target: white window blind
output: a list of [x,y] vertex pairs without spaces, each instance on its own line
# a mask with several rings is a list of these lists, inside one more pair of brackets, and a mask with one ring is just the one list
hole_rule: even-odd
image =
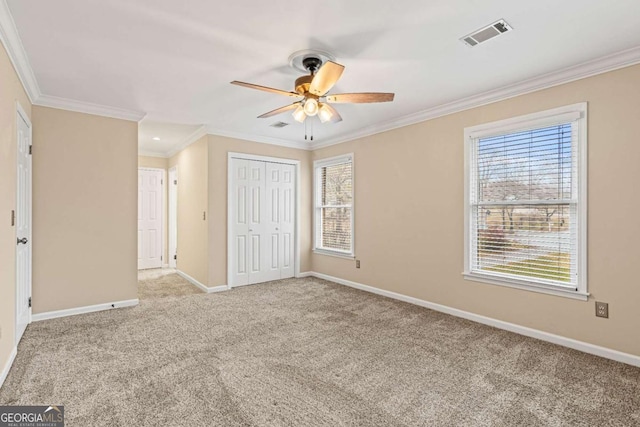
[[468,164],[468,248],[468,261],[467,272],[477,275],[571,291],[582,290],[580,273],[582,252],[580,232],[582,226],[580,213],[581,191],[579,170],[581,137],[580,115],[563,114],[563,118],[570,121],[557,123],[557,118],[548,118],[554,125],[544,125],[537,122],[537,127],[499,133],[484,137],[471,137]]
[[315,162],[315,249],[325,251],[348,255],[353,254],[353,165],[351,156],[347,156]]

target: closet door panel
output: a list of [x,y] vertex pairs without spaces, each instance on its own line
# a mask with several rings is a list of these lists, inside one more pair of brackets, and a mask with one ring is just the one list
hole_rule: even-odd
[[281,278],[285,278],[294,277],[295,270],[294,255],[295,241],[294,237],[295,233],[295,166],[283,164],[281,168],[280,197],[280,244],[279,253]]
[[232,249],[230,255],[232,258],[231,266],[232,274],[232,283],[236,286],[248,284],[249,274],[248,269],[250,264],[248,247],[249,231],[249,161],[240,159],[232,159],[231,165],[232,171],[232,182],[234,198],[231,208],[232,228]]

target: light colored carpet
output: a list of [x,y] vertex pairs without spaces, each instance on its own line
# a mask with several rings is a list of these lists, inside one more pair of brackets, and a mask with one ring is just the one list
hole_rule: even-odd
[[640,425],[640,369],[557,346],[313,278],[272,282],[221,293],[145,299],[135,307],[31,323],[20,345],[17,359],[0,393],[0,404],[64,404],[69,426],[485,426]]
[[175,297],[194,294],[202,294],[204,292],[174,272],[169,274],[160,274],[143,279],[138,281],[138,295],[139,299],[149,299],[169,297]]

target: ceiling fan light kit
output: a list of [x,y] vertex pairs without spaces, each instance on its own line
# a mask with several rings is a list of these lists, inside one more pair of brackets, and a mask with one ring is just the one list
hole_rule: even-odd
[[318,114],[319,120],[320,118],[321,123],[325,123],[331,120],[334,116],[331,110],[328,106],[327,104],[322,104],[319,109]]
[[300,123],[303,123],[307,117],[301,104],[296,109],[292,114],[294,119]]
[[290,65],[299,70],[303,70],[309,73],[296,79],[293,91],[289,92],[278,89],[233,80],[231,84],[291,97],[301,98],[301,100],[289,105],[271,111],[257,117],[264,118],[283,113],[294,109],[292,115],[297,122],[304,123],[307,117],[312,117],[317,115],[321,123],[337,123],[343,119],[336,109],[329,105],[329,103],[373,103],[394,101],[394,93],[359,93],[328,95],[328,93],[339,79],[344,71],[344,66],[334,62],[332,55],[318,51],[300,51],[293,54],[289,57]]
[[310,98],[305,101],[304,106],[304,111],[307,116],[315,116],[318,112],[318,102],[315,98]]

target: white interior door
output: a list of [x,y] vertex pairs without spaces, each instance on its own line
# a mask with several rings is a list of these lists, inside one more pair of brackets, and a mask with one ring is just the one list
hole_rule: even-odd
[[270,246],[268,250],[268,263],[265,267],[268,280],[275,280],[294,276],[294,265],[293,261],[294,247],[294,206],[293,202],[294,190],[293,178],[296,168],[292,165],[276,163],[266,163],[267,197],[267,216],[268,242]]
[[230,164],[230,176],[231,180],[230,193],[230,249],[231,287],[264,282],[294,276],[294,224],[295,166],[254,160],[237,159],[233,158]]
[[265,167],[266,195],[266,205],[263,210],[264,230],[263,266],[259,278],[250,277],[250,282],[256,283],[261,282],[280,279],[281,260],[279,256],[281,244],[280,235],[281,203],[280,205],[281,193],[280,185],[281,179],[281,164],[261,162]]
[[158,268],[162,267],[162,203],[163,171],[151,169],[139,169],[138,176],[138,269]]
[[241,159],[232,159],[230,166],[231,188],[230,207],[229,211],[231,228],[230,233],[231,245],[231,249],[228,255],[230,257],[231,271],[230,277],[232,282],[230,285],[237,286],[245,285],[249,284],[248,265],[248,251],[249,229],[248,224],[249,184],[249,161]]
[[177,183],[178,185],[177,176],[177,167],[174,167],[168,170],[168,183],[169,187],[168,204],[168,232],[169,236],[168,241],[169,268],[177,268]]
[[295,165],[280,164],[280,181],[278,185],[280,193],[279,209],[280,211],[279,240],[280,242],[278,256],[280,263],[280,279],[294,277],[295,273],[295,257],[294,257],[295,243]]
[[248,284],[258,283],[270,280],[267,267],[269,256],[268,232],[266,204],[266,194],[265,163],[260,161],[255,161],[251,160],[249,163],[249,176],[248,183],[249,201],[248,205],[249,209],[248,214]]
[[32,274],[32,235],[31,231],[32,213],[32,164],[30,152],[31,142],[31,125],[26,115],[18,107],[17,122],[17,188],[16,212],[15,214],[17,243],[16,258],[16,344],[18,343],[31,320],[31,296]]

